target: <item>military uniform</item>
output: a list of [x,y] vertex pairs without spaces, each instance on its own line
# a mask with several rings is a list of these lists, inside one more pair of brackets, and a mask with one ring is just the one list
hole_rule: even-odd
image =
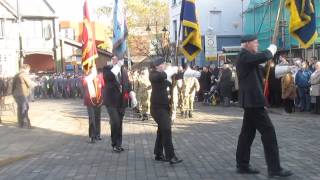
[[200,85],[198,79],[194,77],[185,77],[183,81],[184,81],[182,90],[183,94],[183,104],[182,111],[184,112],[184,116],[187,117],[192,117],[192,113],[194,108],[194,101],[196,92],[200,90]]
[[172,120],[175,120],[176,118],[176,114],[178,109],[180,109],[180,112],[182,112],[182,93],[183,77],[183,73],[181,73],[176,76],[173,84],[172,85],[172,105],[171,110],[172,116],[171,114]]
[[142,72],[138,79],[138,86],[137,97],[140,99],[138,100],[142,116],[142,120],[147,120],[150,113],[150,106],[151,88],[151,84],[149,78],[149,74],[147,70],[146,70]]

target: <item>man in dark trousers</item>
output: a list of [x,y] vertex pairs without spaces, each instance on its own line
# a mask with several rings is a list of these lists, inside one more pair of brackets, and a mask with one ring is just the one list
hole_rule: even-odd
[[124,69],[123,64],[124,64],[123,60],[120,60],[115,56],[111,58],[112,65],[105,66],[103,70],[103,75],[105,82],[105,102],[110,119],[111,132],[111,136],[113,151],[118,153],[125,150],[122,147],[122,128],[123,120],[125,113],[125,109],[129,104],[129,97],[131,100],[132,107],[136,106],[137,102],[136,98],[128,79],[128,72]]
[[91,143],[95,143],[96,140],[102,140],[100,136],[101,130],[100,131],[101,125],[101,107],[103,103],[103,94],[102,90],[104,87],[104,81],[102,76],[98,75],[95,68],[92,68],[89,73],[85,75],[83,79],[84,95],[84,104],[87,108],[88,115],[89,119],[89,135],[91,142]]
[[207,67],[203,67],[199,81],[200,85],[200,90],[198,94],[198,98],[199,102],[202,102],[204,99],[203,94],[209,91],[210,91],[211,79],[211,74],[208,69]]
[[[153,60],[152,64],[154,68],[151,72],[149,76],[152,88],[151,99],[151,105],[150,110],[152,116],[158,125],[157,136],[155,144],[154,152],[155,156],[155,160],[160,161],[168,161],[172,164],[177,164],[183,161],[175,156],[172,140],[171,122],[170,111],[170,102],[171,90],[170,90],[172,79],[171,79],[173,75],[178,73],[178,67],[170,67],[166,69],[165,63],[164,59],[160,57]],[[163,154],[163,149],[165,152],[165,157]]]
[[263,77],[259,67],[262,64],[273,58],[277,50],[277,46],[271,44],[266,51],[258,52],[258,48],[259,44],[256,36],[252,35],[248,35],[243,37],[241,42],[243,47],[238,56],[238,59],[236,65],[239,82],[239,103],[244,109],[243,125],[239,137],[236,155],[237,167],[237,172],[247,174],[257,174],[260,172],[249,165],[250,158],[250,152],[251,146],[256,134],[256,129],[260,132],[263,145],[264,146],[265,156],[268,168],[268,173],[269,177],[284,177],[291,176],[293,173],[282,168],[280,164],[279,153],[276,134],[274,127],[265,109],[265,100],[263,92]]

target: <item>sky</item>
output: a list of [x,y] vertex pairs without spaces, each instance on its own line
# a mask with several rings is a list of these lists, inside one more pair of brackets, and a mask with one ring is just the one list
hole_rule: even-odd
[[[83,8],[84,0],[46,0],[49,2],[56,12],[56,15],[59,16],[59,19],[62,20],[78,21],[82,21],[83,17]],[[99,7],[104,6],[109,6],[113,7],[113,4],[114,0],[87,0],[89,5],[89,9],[91,21],[96,21],[97,19],[97,15],[96,17],[93,11]],[[108,19],[105,20],[108,21]]]

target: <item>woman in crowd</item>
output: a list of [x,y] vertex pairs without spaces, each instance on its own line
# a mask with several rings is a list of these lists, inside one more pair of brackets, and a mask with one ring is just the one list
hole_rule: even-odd
[[306,111],[310,111],[310,94],[309,90],[310,86],[310,79],[312,72],[309,70],[307,61],[302,63],[302,68],[297,72],[295,80],[296,84],[298,88],[298,92],[300,99],[300,111],[302,112]]
[[296,96],[296,89],[295,87],[293,74],[290,72],[288,73],[282,77],[281,83],[282,91],[282,97],[284,105],[285,111],[285,112],[290,113],[292,113],[294,110],[294,100]]

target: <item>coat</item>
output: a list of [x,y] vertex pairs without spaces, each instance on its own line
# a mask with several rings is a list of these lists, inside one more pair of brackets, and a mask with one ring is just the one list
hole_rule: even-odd
[[232,90],[234,83],[232,80],[232,71],[228,68],[227,68],[223,70],[222,73],[220,80],[219,87],[221,96],[224,97],[226,97],[231,98],[232,94]]
[[107,107],[121,108],[125,108],[129,106],[129,95],[130,91],[132,91],[131,83],[129,81],[128,74],[126,70],[122,67],[121,68],[121,78],[119,82],[116,77],[111,71],[111,70],[113,66],[107,66],[103,68],[103,77],[106,85],[104,89],[105,90],[104,97],[104,102]]
[[14,97],[21,96],[27,97],[29,96],[31,92],[31,88],[32,88],[34,84],[30,78],[29,75],[23,72],[21,72],[14,76],[13,82],[12,93]]
[[311,84],[310,91],[310,95],[313,96],[320,96],[320,71],[314,71],[316,72],[312,73],[310,80]]
[[152,89],[151,98],[151,106],[169,107],[170,103],[170,101],[169,97],[171,93],[170,92],[171,84],[168,80],[167,82],[167,76],[165,72],[152,71],[149,76],[149,77],[151,84]]
[[302,69],[298,71],[295,78],[296,85],[301,88],[306,88],[310,87],[310,78],[312,73],[309,69],[305,70],[302,70]]
[[292,74],[293,73],[288,73],[282,77],[281,82],[282,95],[282,99],[289,99],[294,100],[294,99],[296,96],[296,90],[294,82],[294,78]]
[[237,74],[239,82],[239,102],[242,108],[257,108],[266,106],[265,99],[263,89],[263,76],[260,69],[260,64],[264,63],[269,60],[273,58],[272,53],[268,50],[256,53],[253,53],[243,48],[239,53],[237,59],[236,66]]
[[211,73],[209,72],[205,73],[207,72],[201,72],[201,75],[199,81],[200,85],[200,89],[205,92],[206,92],[210,90],[211,80]]

